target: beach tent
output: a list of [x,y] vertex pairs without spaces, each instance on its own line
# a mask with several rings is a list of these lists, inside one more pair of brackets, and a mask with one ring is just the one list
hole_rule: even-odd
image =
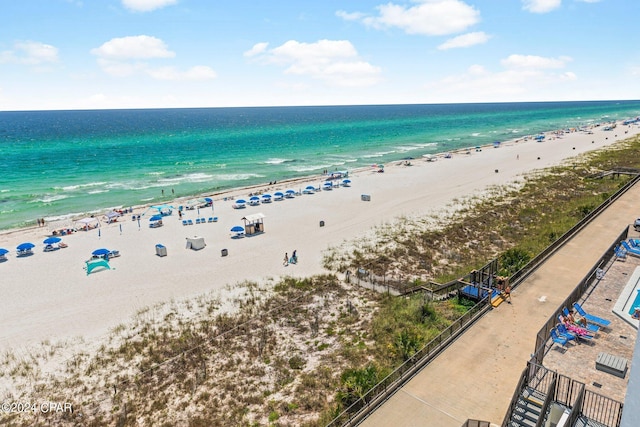
[[205,247],[206,245],[203,237],[194,236],[193,238],[186,238],[187,242],[187,249],[198,250],[199,250]]
[[145,211],[145,215],[149,210],[156,210],[158,215],[164,216],[168,216],[172,214],[172,209],[173,211],[174,207],[169,205],[156,205],[154,206],[150,206],[146,212]]
[[99,227],[100,223],[99,219],[94,217],[87,217],[76,221],[76,228],[82,229],[86,231],[90,229],[91,229]]
[[105,214],[105,218],[108,224],[109,224],[118,220],[116,219],[122,215],[118,212],[112,211]]

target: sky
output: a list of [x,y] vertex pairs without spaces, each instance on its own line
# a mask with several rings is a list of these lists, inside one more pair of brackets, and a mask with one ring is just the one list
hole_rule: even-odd
[[135,108],[199,108],[206,107],[514,102],[640,99],[640,53],[637,20],[640,15],[640,0],[295,0],[1,0],[0,5],[0,111]]

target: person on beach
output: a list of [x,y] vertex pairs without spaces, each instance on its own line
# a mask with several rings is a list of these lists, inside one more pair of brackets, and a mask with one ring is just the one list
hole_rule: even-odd
[[285,253],[283,263],[284,266],[288,266],[289,262],[288,253]]
[[507,285],[505,289],[504,288],[505,300],[509,304],[511,304],[511,290],[510,285]]

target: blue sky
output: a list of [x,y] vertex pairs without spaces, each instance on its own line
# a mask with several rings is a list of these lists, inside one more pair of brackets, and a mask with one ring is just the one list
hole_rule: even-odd
[[640,32],[637,28],[640,4],[637,0],[303,0],[260,1],[234,0],[5,0],[0,3],[0,110],[19,110],[314,105],[640,99]]

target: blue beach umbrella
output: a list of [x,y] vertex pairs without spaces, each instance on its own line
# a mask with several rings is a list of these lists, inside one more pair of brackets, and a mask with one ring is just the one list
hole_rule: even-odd
[[351,182],[352,181],[348,179],[344,179],[342,182],[344,183],[342,184],[350,184]]
[[30,250],[28,249],[32,249],[36,246],[32,243],[28,242],[24,243],[21,243],[21,244],[17,246],[17,250],[19,251]]
[[149,218],[150,221],[157,221],[162,220],[162,216],[160,215],[155,215]]
[[230,231],[236,233],[242,232],[244,231],[244,227],[240,226],[233,226]]
[[10,251],[4,248],[0,248],[0,256],[6,255]]
[[101,256],[109,254],[111,251],[105,248],[99,248],[101,249],[97,249],[92,252],[92,255],[97,256]]
[[274,196],[283,196],[284,194],[280,191],[276,192],[275,191]]
[[253,201],[261,199],[257,196],[253,196],[248,199],[251,201]]
[[50,237],[44,240],[43,243],[47,245],[58,243],[62,240],[61,238],[53,236],[54,237]]
[[245,204],[246,202],[246,200],[242,199],[238,199],[237,201],[236,199],[236,204]]

